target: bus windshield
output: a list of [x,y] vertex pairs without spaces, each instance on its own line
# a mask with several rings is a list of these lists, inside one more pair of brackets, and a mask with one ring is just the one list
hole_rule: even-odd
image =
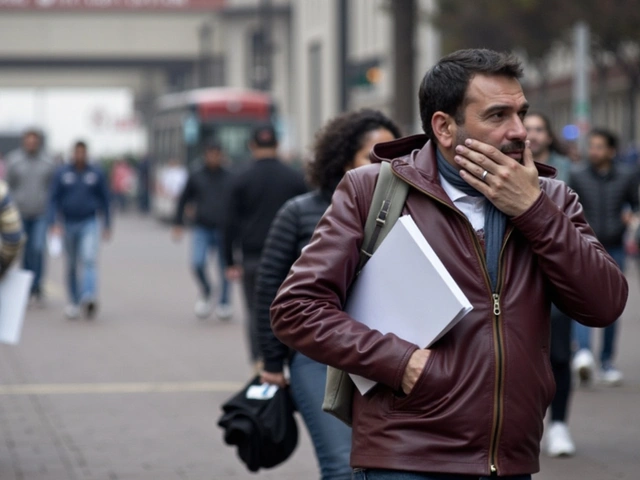
[[248,145],[255,123],[210,123],[203,125],[203,132],[206,138],[216,138],[220,143],[225,154],[232,164],[239,164],[247,161],[250,156]]

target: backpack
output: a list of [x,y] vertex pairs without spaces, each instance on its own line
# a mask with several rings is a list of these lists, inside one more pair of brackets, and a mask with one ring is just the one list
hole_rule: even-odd
[[[364,234],[357,274],[361,271],[401,215],[409,189],[409,185],[393,174],[390,163],[383,161],[373,195],[369,212],[365,225]],[[324,399],[322,407],[323,411],[329,413],[348,425],[352,425],[352,404],[355,386],[348,373],[328,365]]]

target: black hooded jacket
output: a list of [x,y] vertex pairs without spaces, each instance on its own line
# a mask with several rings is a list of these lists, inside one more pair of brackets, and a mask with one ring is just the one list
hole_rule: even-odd
[[286,277],[291,267],[311,238],[317,224],[331,202],[331,192],[317,190],[289,200],[278,212],[269,230],[260,263],[256,285],[257,317],[258,335],[266,371],[274,373],[282,372],[285,360],[291,355],[292,351],[275,337],[271,328],[269,309],[280,286]]

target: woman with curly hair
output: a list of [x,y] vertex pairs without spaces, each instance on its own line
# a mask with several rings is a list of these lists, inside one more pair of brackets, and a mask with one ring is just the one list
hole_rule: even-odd
[[317,190],[294,198],[282,207],[272,223],[262,255],[256,284],[257,306],[257,323],[261,350],[264,360],[264,370],[260,376],[264,383],[276,384],[285,387],[288,382],[284,374],[285,363],[289,365],[291,393],[297,408],[300,412],[311,436],[320,468],[322,480],[350,480],[352,474],[349,464],[351,433],[349,428],[336,419],[324,413],[321,409],[326,378],[326,366],[316,362],[301,354],[291,351],[276,338],[271,329],[269,310],[279,288],[302,249],[309,241],[318,222],[331,202],[331,196],[346,171],[369,163],[369,152],[375,144],[392,140],[401,136],[400,131],[394,122],[378,111],[365,109],[343,114],[330,121],[318,132],[313,149],[314,159],[308,164],[308,177]]

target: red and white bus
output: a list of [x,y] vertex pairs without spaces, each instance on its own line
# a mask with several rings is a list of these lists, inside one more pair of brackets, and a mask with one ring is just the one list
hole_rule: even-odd
[[[202,158],[203,148],[207,141],[214,139],[221,144],[227,158],[233,167],[248,161],[250,157],[248,145],[254,126],[268,122],[276,123],[276,110],[272,97],[264,92],[230,88],[205,88],[164,95],[158,99],[153,124],[153,131],[151,139],[155,170],[154,179],[153,211],[157,217],[167,219],[173,215],[176,203],[176,181],[181,178],[186,178],[186,173]],[[172,188],[163,188],[164,179],[170,179]],[[182,176],[176,172],[176,162],[184,171]]]

